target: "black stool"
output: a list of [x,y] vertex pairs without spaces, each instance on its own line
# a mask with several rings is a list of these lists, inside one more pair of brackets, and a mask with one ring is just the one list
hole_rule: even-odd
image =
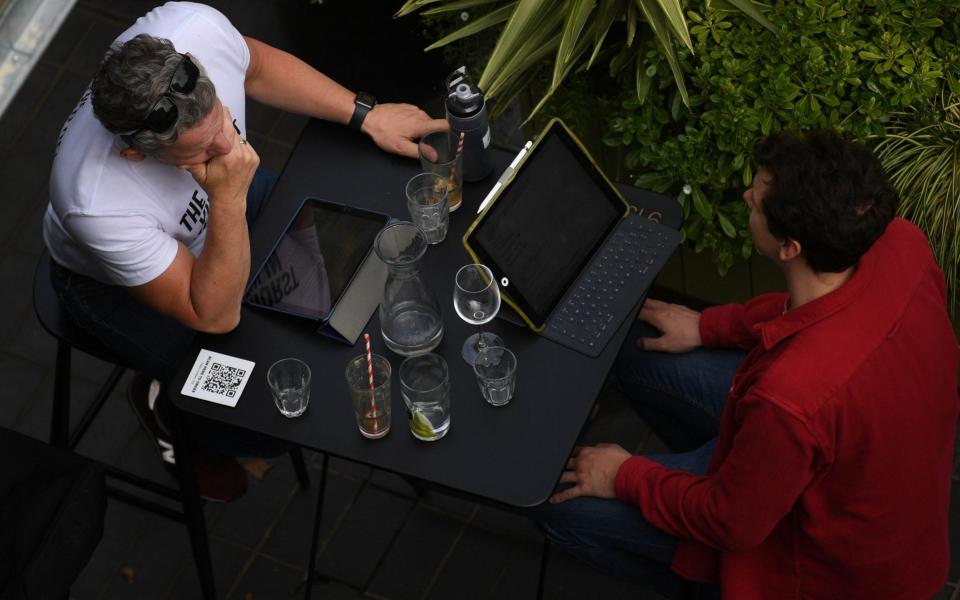
[[[34,305],[37,316],[44,329],[57,340],[57,350],[50,441],[51,445],[70,450],[75,448],[126,370],[134,368],[74,323],[62,305],[52,285],[51,278],[52,263],[49,254],[45,251],[38,264],[34,278]],[[171,410],[171,423],[164,423],[170,428],[175,451],[179,489],[164,485],[111,465],[100,463],[108,477],[142,489],[148,492],[181,503],[181,511],[153,499],[135,494],[107,483],[107,494],[114,498],[186,524],[189,534],[204,597],[211,600],[215,597],[214,581],[202,506],[203,502],[198,493],[192,456],[186,449],[190,447],[185,438],[182,416],[177,410]],[[96,397],[72,431],[70,427],[70,400],[71,354],[73,348],[116,366],[100,388]],[[309,479],[301,450],[298,448],[289,452],[301,487],[306,490],[309,486]]]

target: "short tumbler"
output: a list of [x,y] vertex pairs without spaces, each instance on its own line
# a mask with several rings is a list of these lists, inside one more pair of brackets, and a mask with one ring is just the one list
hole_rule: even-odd
[[411,433],[417,438],[424,441],[438,440],[446,435],[450,426],[450,383],[448,366],[444,359],[436,354],[430,353],[408,358],[401,364],[399,372],[403,398],[408,412]]
[[366,355],[361,355],[351,359],[346,368],[345,375],[359,431],[364,436],[371,439],[378,439],[384,436],[391,430],[391,367],[389,361],[381,355],[372,354],[373,374],[373,387],[371,391]]
[[286,358],[273,363],[267,373],[267,381],[272,393],[276,405],[281,414],[289,418],[301,416],[306,410],[309,402],[311,378],[310,368],[303,362],[294,358]]
[[405,191],[408,209],[411,216],[411,221],[423,231],[426,241],[430,244],[438,244],[445,239],[449,226],[449,218],[447,184],[446,180],[440,176],[432,173],[422,173],[413,177],[408,181]]
[[516,357],[509,349],[501,347],[486,347],[479,351],[474,362],[474,368],[482,395],[487,402],[495,406],[501,406],[510,402],[515,392],[516,385],[517,363]]

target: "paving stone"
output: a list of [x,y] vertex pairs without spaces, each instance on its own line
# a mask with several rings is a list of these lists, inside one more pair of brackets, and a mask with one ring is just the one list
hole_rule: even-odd
[[[215,585],[218,597],[225,598],[229,590],[234,587],[243,574],[250,560],[250,552],[245,549],[221,540],[210,539],[210,551]],[[202,600],[202,594],[198,575],[193,559],[192,549],[187,543],[181,547],[170,549],[180,554],[183,561],[183,568],[178,578],[174,581],[172,590],[163,597],[172,600]],[[267,596],[262,598],[271,598]]]
[[56,67],[40,63],[35,66],[25,80],[17,94],[8,106],[0,120],[0,156],[5,160],[8,153],[16,147],[20,137],[25,131],[29,131],[27,126],[38,112],[41,100],[48,94],[53,87],[59,73]]
[[26,405],[34,400],[33,392],[40,386],[46,371],[43,367],[18,357],[0,354],[0,380],[3,384],[0,388],[0,427],[13,428],[20,413],[25,410]]
[[148,513],[114,500],[109,499],[104,524],[104,534],[87,564],[72,586],[70,595],[77,600],[91,600],[102,597],[103,590],[113,583],[115,579],[121,577],[120,572],[124,560],[140,535],[144,531]]
[[254,147],[260,158],[260,166],[264,167],[279,176],[287,162],[291,149],[291,147],[273,140],[269,138],[263,137],[259,134],[252,132],[249,135],[249,142]]
[[[305,564],[310,548],[313,522],[316,512],[317,490],[320,475],[312,473],[312,485],[308,492],[294,494],[262,548],[260,553],[280,561],[294,565]],[[330,474],[327,480],[319,537],[321,551],[329,541],[330,537],[349,510],[360,491],[361,483]]]
[[255,133],[263,137],[269,136],[270,132],[282,113],[280,110],[263,104],[248,98],[246,105],[246,122],[248,135]]
[[417,499],[418,491],[415,481],[407,479],[391,473],[377,469],[373,469],[370,478],[370,484],[382,489],[413,499]]
[[332,472],[346,477],[358,480],[366,480],[370,475],[372,470],[368,467],[359,463],[347,460],[336,458],[330,458],[329,463],[329,467]]
[[465,521],[472,517],[477,509],[477,504],[463,499],[457,496],[438,490],[426,489],[420,499],[421,504],[431,509],[455,518]]
[[257,557],[254,562],[246,571],[241,579],[229,590],[221,590],[220,593],[230,592],[224,597],[244,600],[248,598],[259,599],[276,599],[293,598],[297,596],[297,591],[301,589],[300,582],[304,575],[302,570],[294,569],[265,557]]
[[42,235],[42,222],[49,200],[49,184],[45,183],[37,192],[34,198],[23,215],[14,239],[14,246],[17,250],[38,260],[40,256],[46,247]]
[[290,460],[285,455],[271,460],[272,467],[261,482],[250,477],[248,490],[243,497],[227,504],[221,516],[211,531],[215,534],[240,545],[252,548],[258,546],[274,525],[292,495],[308,495],[313,496],[313,492],[300,492]]
[[409,599],[421,598],[444,565],[446,559],[464,527],[461,522],[422,508],[415,508],[377,571],[367,591],[373,594],[390,598]]
[[543,535],[530,516],[520,508],[515,511],[497,508],[480,504],[470,524],[496,533],[508,536],[513,539],[542,543]]
[[[45,442],[49,441],[52,413],[53,377],[51,373],[42,380],[41,384],[31,396],[31,401],[25,405],[24,409],[18,417],[14,427],[17,431]],[[92,398],[97,389],[87,381],[72,381],[71,392],[73,398]],[[71,413],[71,423],[75,423],[74,417],[82,413],[83,409],[79,408]],[[82,407],[87,404],[81,404]]]
[[135,436],[140,436],[148,441],[147,434],[141,427],[124,396],[125,385],[129,378],[128,374],[105,403],[100,412],[78,445],[76,451],[82,454],[110,464],[119,463],[122,454]]
[[[538,541],[528,540],[510,542],[508,546],[510,552],[507,556],[506,565],[499,577],[493,583],[493,590],[489,597],[499,600],[527,600],[536,596],[542,546],[542,539]],[[554,596],[546,592],[542,597],[554,600]]]
[[103,596],[115,600],[143,600],[163,598],[186,567],[192,567],[191,549],[188,532],[184,525],[151,513],[145,513],[145,530],[133,539],[134,543],[120,559],[120,569],[130,577],[112,577]]
[[33,311],[32,304],[32,288],[34,261],[25,255],[15,252],[8,252],[0,261],[0,281],[4,281],[4,287],[7,292],[0,295],[0,313],[5,316],[0,322],[0,340],[8,341],[12,339],[22,323],[29,319]]
[[362,589],[373,576],[381,558],[388,549],[396,533],[401,527],[412,504],[410,500],[386,492],[366,485],[318,560],[318,571],[324,575]]
[[509,562],[517,550],[513,542],[501,536],[485,530],[474,527],[468,527],[454,548],[430,592],[427,600],[446,600],[450,598],[465,600],[493,598],[493,593],[497,583],[507,569]]
[[272,129],[269,133],[271,138],[279,140],[298,140],[309,119],[304,116],[285,112],[281,112]]
[[88,82],[96,74],[105,53],[117,36],[130,26],[133,22],[133,18],[123,24],[97,17],[79,41],[74,51],[65,65],[67,69],[73,73],[83,77]]
[[79,43],[93,25],[97,18],[86,8],[76,4],[61,25],[55,36],[50,42],[40,59],[40,62],[59,66],[68,61],[76,51]]
[[32,309],[22,323],[20,329],[6,348],[9,354],[25,359],[50,368],[54,367],[56,356],[56,341],[41,325]]

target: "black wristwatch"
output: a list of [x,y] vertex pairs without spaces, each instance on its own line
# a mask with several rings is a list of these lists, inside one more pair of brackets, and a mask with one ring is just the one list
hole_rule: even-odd
[[373,109],[377,102],[373,95],[366,92],[358,92],[355,98],[355,108],[349,123],[350,127],[359,131],[364,120],[368,112]]

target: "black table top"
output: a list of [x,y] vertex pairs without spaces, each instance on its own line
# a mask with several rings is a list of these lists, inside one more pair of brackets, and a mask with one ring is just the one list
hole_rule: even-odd
[[[471,367],[460,358],[461,343],[477,329],[458,319],[453,306],[454,273],[470,260],[460,240],[475,216],[477,207],[513,154],[494,150],[495,173],[482,182],[465,185],[463,205],[451,217],[447,240],[429,249],[423,260],[422,273],[440,300],[445,326],[444,339],[435,351],[447,359],[451,376],[451,429],[444,439],[434,442],[419,442],[409,433],[397,373],[403,358],[385,349],[375,313],[366,329],[371,335],[374,351],[392,361],[393,430],[381,440],[366,440],[358,432],[343,373],[349,359],[363,352],[362,337],[353,348],[315,333],[316,323],[244,305],[240,327],[226,335],[199,335],[170,386],[173,402],[181,410],[295,443],[319,451],[435,484],[482,499],[519,507],[535,506],[546,500],[554,488],[632,321],[627,318],[601,356],[591,359],[498,318],[484,328],[499,334],[518,357],[518,387],[512,403],[504,407],[491,407],[482,398]],[[388,154],[376,148],[369,139],[344,128],[313,120],[306,127],[268,203],[251,233],[252,265],[256,270],[304,197],[311,196],[385,212],[397,218],[408,219],[403,190],[407,180],[420,171],[418,161]],[[226,407],[178,394],[201,347],[256,362],[251,378],[235,408]],[[296,419],[284,418],[274,406],[266,380],[267,367],[283,357],[296,357],[310,364],[313,376],[308,412]]]

